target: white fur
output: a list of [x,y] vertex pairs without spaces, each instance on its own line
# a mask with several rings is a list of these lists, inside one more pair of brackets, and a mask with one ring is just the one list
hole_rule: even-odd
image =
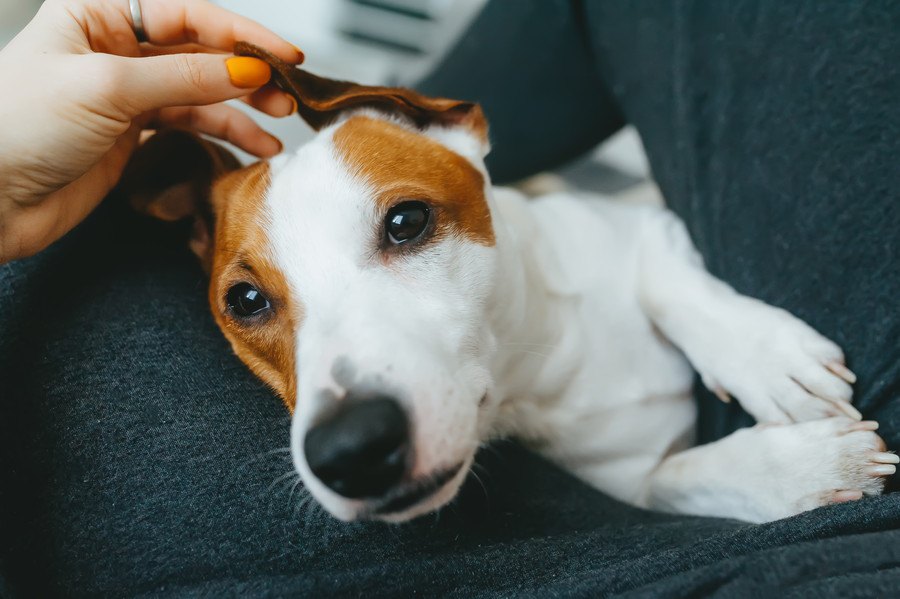
[[[296,340],[298,393],[291,443],[295,465],[312,494],[335,516],[351,521],[365,511],[365,503],[338,497],[311,475],[302,451],[304,434],[330,392],[338,398],[350,384],[387,388],[400,396],[413,417],[416,478],[463,461],[463,471],[434,496],[389,520],[404,520],[440,507],[455,495],[479,445],[496,436],[516,436],[607,493],[634,504],[762,521],[824,504],[840,489],[880,492],[880,480],[865,470],[880,441],[870,429],[841,434],[854,422],[845,417],[739,432],[716,444],[692,450],[695,418],[691,361],[710,386],[731,391],[758,419],[785,423],[841,414],[838,404],[850,401],[850,387],[824,367],[828,361],[843,360],[838,347],[789,314],[739,295],[706,272],[679,220],[662,208],[611,203],[599,197],[560,193],[531,201],[509,189],[486,187],[496,235],[495,248],[453,236],[418,254],[385,263],[374,249],[381,222],[371,189],[344,166],[331,144],[336,124],[292,155],[273,162],[273,179],[267,202],[271,251],[306,313]],[[432,129],[423,133],[461,154],[486,174],[482,158],[487,149],[464,130]]]

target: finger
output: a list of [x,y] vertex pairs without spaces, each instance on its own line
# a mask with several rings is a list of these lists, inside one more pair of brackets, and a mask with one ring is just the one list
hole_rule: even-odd
[[139,143],[140,129],[137,125],[132,125],[125,134],[118,137],[112,147],[94,167],[77,180],[61,191],[66,192],[72,200],[63,202],[63,212],[60,224],[64,229],[60,235],[85,218],[109,193],[116,186],[127,163]]
[[297,101],[290,95],[280,90],[273,86],[265,86],[240,100],[260,111],[277,118],[293,115],[297,112]]
[[231,53],[236,41],[247,41],[265,48],[280,58],[292,64],[302,63],[304,56],[300,50],[258,23],[202,0],[142,0],[142,13],[145,32],[152,43],[159,45],[187,43],[196,43]]
[[189,43],[166,46],[162,46],[150,44],[142,44],[140,49],[141,55],[145,57],[152,56],[161,56],[177,54],[192,54],[201,53],[226,55],[231,53],[199,44]]
[[190,129],[228,142],[253,155],[264,158],[274,156],[282,151],[282,144],[278,139],[264,130],[251,118],[240,110],[226,105],[219,104],[205,107],[179,107],[160,110],[155,125],[170,126]]
[[271,76],[271,68],[264,62],[253,58],[206,54],[178,54],[169,56],[157,56],[138,58],[107,57],[117,71],[114,80],[116,84],[115,100],[120,108],[126,110],[132,118],[144,112],[171,106],[192,106],[213,104],[244,96],[267,83]]
[[51,194],[39,205],[29,208],[17,223],[17,230],[26,241],[21,243],[18,249],[20,256],[31,255],[45,248],[68,232],[86,217],[108,194],[116,184],[129,158],[137,146],[140,130],[138,126],[133,125],[127,132],[119,137],[110,149],[96,165],[79,178],[65,187]]

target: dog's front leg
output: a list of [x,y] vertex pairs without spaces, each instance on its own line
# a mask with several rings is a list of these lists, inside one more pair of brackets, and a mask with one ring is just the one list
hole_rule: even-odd
[[871,421],[857,422],[844,416],[786,425],[771,424],[742,429],[719,441],[684,451],[668,457],[648,477],[645,494],[639,503],[651,508],[672,512],[735,518],[755,522],[771,521],[831,503],[853,500],[881,493],[884,477],[894,473],[898,457],[885,451],[884,443],[873,431],[877,424]]
[[686,354],[708,388],[725,400],[731,395],[736,396],[745,409],[760,422],[794,422],[844,414],[859,421],[861,415],[850,403],[855,376],[844,366],[844,355],[837,345],[788,312],[736,293],[733,289],[707,272],[682,222],[666,209],[646,213],[642,228],[638,291],[642,308],[657,327]]

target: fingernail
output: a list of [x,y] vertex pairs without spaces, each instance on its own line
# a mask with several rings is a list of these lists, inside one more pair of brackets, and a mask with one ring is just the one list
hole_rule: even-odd
[[298,56],[297,64],[303,63],[305,59],[305,55],[304,52],[294,45],[292,45],[293,48],[296,52]]
[[234,57],[226,60],[226,65],[232,84],[241,88],[258,88],[268,83],[271,77],[271,70],[268,64],[261,60],[250,57]]
[[293,115],[297,113],[298,111],[298,103],[296,99],[291,95],[287,95],[288,99],[290,100],[292,104],[292,108],[289,115]]
[[896,471],[896,466],[888,464],[882,465],[872,466],[868,468],[868,472],[872,475],[878,476],[882,476],[893,475]]

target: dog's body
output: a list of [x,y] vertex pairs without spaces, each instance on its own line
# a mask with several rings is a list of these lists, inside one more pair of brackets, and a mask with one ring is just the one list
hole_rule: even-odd
[[[135,174],[132,194],[145,210],[168,220],[197,215],[192,247],[211,274],[210,302],[218,323],[240,357],[294,410],[291,444],[294,462],[307,487],[325,508],[342,519],[376,518],[398,522],[436,509],[452,499],[467,474],[479,445],[499,436],[517,436],[601,490],[640,506],[761,521],[878,492],[897,460],[850,404],[852,378],[837,346],[788,313],[741,296],[706,272],[679,219],[662,208],[622,204],[569,192],[531,200],[512,190],[491,187],[483,160],[487,147],[485,124],[477,106],[411,96],[416,118],[385,111],[381,94],[378,109],[347,108],[295,154],[239,170],[206,142],[174,136],[144,148],[142,160],[205,155],[203,174],[150,185]],[[692,449],[695,417],[692,364],[712,390],[733,393],[754,417],[771,425],[742,430],[714,444]]]
[[[745,430],[715,444],[685,452],[692,445],[696,411],[691,391],[694,365],[711,388],[731,388],[759,421],[787,423],[855,413],[836,403],[850,401],[850,389],[825,366],[843,359],[838,348],[789,314],[741,296],[706,272],[681,222],[664,208],[618,203],[594,196],[565,193],[529,200],[511,190],[496,189],[495,200],[500,253],[506,256],[501,269],[503,297],[496,298],[493,320],[499,343],[493,376],[502,399],[496,424],[502,432],[527,440],[562,465],[609,494],[635,504],[669,510],[758,521],[782,517],[832,501],[836,492],[857,489],[871,494],[880,490],[880,481],[865,471],[866,454],[881,448],[875,434],[863,432],[845,436],[845,430],[870,428],[843,417]],[[817,389],[835,402],[815,398],[801,387]]]

